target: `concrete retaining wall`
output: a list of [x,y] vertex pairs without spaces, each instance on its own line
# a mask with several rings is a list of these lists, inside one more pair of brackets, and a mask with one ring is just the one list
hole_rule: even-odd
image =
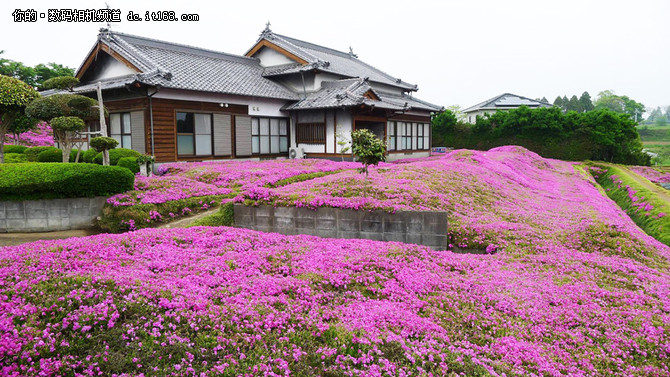
[[403,211],[393,214],[379,210],[370,212],[333,208],[319,208],[315,210],[306,208],[261,206],[256,207],[234,204],[234,211],[235,226],[267,232],[274,232],[288,235],[303,234],[312,235],[329,238],[346,238],[404,242],[428,246],[436,250],[447,250],[447,212],[439,212]]
[[0,232],[42,232],[88,228],[92,226],[95,220],[99,216],[107,198],[102,196],[92,198],[77,198],[42,200],[24,201],[0,201]]

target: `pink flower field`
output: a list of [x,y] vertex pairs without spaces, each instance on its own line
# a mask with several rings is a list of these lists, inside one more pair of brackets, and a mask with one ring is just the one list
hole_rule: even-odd
[[666,170],[663,170],[651,167],[643,166],[631,166],[630,169],[636,173],[643,176],[649,180],[654,183],[670,183],[670,171]]
[[[519,147],[501,147],[486,152],[459,150],[440,157],[380,166],[372,171],[369,181],[355,171],[357,164],[322,161],[278,161],[249,163],[250,171],[241,170],[244,163],[174,164],[159,181],[181,176],[220,189],[230,189],[239,201],[315,207],[321,206],[396,211],[405,209],[448,210],[454,247],[498,249],[491,255],[456,254],[413,245],[363,240],[323,239],[311,236],[286,236],[226,227],[198,227],[183,229],[147,229],[121,234],[38,242],[0,249],[0,374],[12,376],[290,376],[670,376],[670,248],[646,235],[603,192],[583,165],[546,159]],[[304,180],[290,177],[322,172]],[[140,181],[135,197],[146,190]]]

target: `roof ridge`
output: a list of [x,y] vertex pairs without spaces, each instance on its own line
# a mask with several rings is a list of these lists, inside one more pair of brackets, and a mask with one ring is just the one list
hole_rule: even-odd
[[265,39],[269,39],[271,41],[273,37],[277,38],[290,45],[298,49],[303,53],[310,56],[316,63],[316,61],[320,61],[320,59],[311,53],[307,51],[306,51],[302,48],[294,43],[286,39],[292,39],[292,38],[277,34],[273,33],[270,33],[269,36],[266,36]]
[[[386,72],[374,66],[359,59],[357,55],[353,56],[349,53],[338,50],[328,47],[298,39],[286,36],[279,34],[273,32],[272,35],[277,36],[285,40],[291,40],[306,44],[310,46],[316,47],[317,51],[319,49],[325,50],[339,54],[342,58],[348,58],[356,61],[372,69],[377,71],[381,74],[385,76],[393,81],[398,84],[405,84],[408,86],[414,86],[414,89],[419,90],[417,85],[402,81],[401,79],[389,74]],[[289,41],[286,41],[294,45],[296,44]],[[328,70],[328,67],[325,67],[325,70]],[[295,46],[299,48],[301,46]]]
[[[130,34],[114,31],[111,32],[111,34],[123,37],[127,37],[134,38],[139,40],[183,48],[190,50],[196,50],[193,52],[203,52],[210,53],[227,57],[239,59],[240,61],[252,63],[258,62],[258,59],[241,55],[234,54],[190,45],[151,38]],[[129,42],[125,41],[126,43],[130,44]]]

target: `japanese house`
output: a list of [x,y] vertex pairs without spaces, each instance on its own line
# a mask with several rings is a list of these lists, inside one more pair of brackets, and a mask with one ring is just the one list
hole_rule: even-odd
[[338,136],[347,138],[351,130],[367,128],[388,142],[389,159],[428,156],[431,144],[430,116],[443,108],[420,100],[412,95],[419,87],[385,73],[361,61],[352,51],[343,52],[273,33],[267,26],[253,46],[242,56],[146,38],[102,29],[95,44],[75,74],[81,82],[73,91],[94,97],[97,84],[101,83],[104,103],[109,111],[108,134],[117,139],[122,147],[157,156],[157,162],[186,161],[237,158],[264,158],[297,157],[339,158]]
[[485,101],[467,108],[463,112],[467,122],[472,124],[476,123],[477,116],[483,116],[487,114],[493,114],[497,111],[504,111],[525,106],[531,108],[550,107],[553,105],[539,100],[535,100],[525,97],[509,93],[505,93]]

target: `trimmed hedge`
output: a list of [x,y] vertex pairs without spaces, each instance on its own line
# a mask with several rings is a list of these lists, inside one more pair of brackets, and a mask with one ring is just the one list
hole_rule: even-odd
[[28,147],[20,145],[4,145],[4,154],[13,153],[19,154],[24,153],[24,151],[28,149]]
[[94,163],[95,158],[98,153],[95,149],[91,148],[82,153],[83,154],[79,157],[83,158],[83,162],[88,163]]
[[139,173],[140,169],[140,168],[137,162],[137,158],[135,157],[124,157],[119,159],[117,166],[122,167],[128,168],[130,171],[134,173],[134,174]]
[[[120,159],[126,157],[131,157],[138,158],[141,154],[135,150],[123,148],[118,148],[116,149],[109,150],[110,161],[110,165],[117,165],[119,160]],[[102,151],[95,156],[94,162],[101,165],[102,163]]]
[[5,153],[4,158],[5,158],[4,162],[7,163],[20,163],[29,162],[27,161],[27,157],[25,154],[19,153]]
[[47,150],[54,149],[58,150],[59,149],[53,146],[40,146],[36,147],[33,147],[29,148],[23,152],[27,157],[28,162],[37,162],[39,153],[40,153]]
[[40,152],[37,157],[37,162],[48,163],[62,163],[63,158],[61,150],[57,148],[53,147],[53,149],[50,149]]
[[25,200],[106,196],[132,190],[134,186],[134,175],[126,168],[106,166],[99,166],[91,164],[39,163],[28,164],[0,165],[0,200]]

